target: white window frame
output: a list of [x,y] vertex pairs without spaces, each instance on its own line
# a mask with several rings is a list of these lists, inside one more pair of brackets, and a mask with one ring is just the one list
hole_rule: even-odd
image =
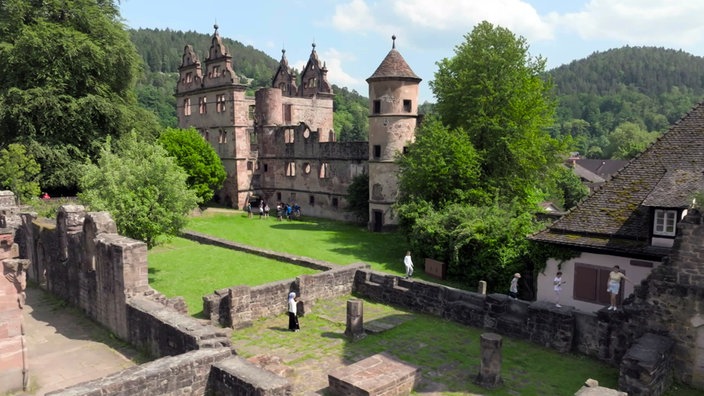
[[655,209],[654,213],[653,228],[653,235],[662,236],[676,236],[677,214],[678,214],[677,210]]

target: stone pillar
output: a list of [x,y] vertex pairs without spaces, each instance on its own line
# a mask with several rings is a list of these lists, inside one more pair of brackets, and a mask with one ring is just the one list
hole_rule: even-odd
[[501,378],[502,354],[502,337],[494,333],[483,333],[480,338],[481,360],[480,371],[476,378],[475,383],[487,389],[495,389],[501,386],[503,382]]
[[6,259],[1,262],[3,275],[0,280],[0,394],[12,393],[12,391],[25,390],[28,384],[28,377],[27,352],[24,334],[22,310],[25,302],[26,272],[30,264],[29,260],[13,259]]
[[487,284],[486,281],[482,280],[478,282],[478,291],[477,291],[479,294],[486,295],[487,288]]
[[347,309],[346,326],[345,335],[353,340],[358,340],[363,338],[366,336],[363,324],[363,300],[355,300],[347,300]]

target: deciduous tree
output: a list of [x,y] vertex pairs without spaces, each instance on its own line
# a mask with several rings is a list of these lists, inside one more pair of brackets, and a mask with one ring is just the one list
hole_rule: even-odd
[[121,22],[116,3],[111,0],[48,0],[44,1],[4,0],[0,2],[0,142],[22,142],[38,160],[43,170],[41,184],[45,187],[74,190],[77,182],[76,166],[96,154],[101,141],[107,136],[117,136],[135,127],[145,134],[156,134],[156,118],[138,106],[133,90],[135,80],[138,75],[140,60]]
[[221,188],[226,177],[226,173],[219,157],[212,147],[194,128],[184,129],[167,128],[160,136],[158,140],[168,153],[176,159],[176,163],[184,169],[188,175],[187,184],[198,195],[200,202],[207,202],[211,200],[215,191]]
[[40,192],[40,188],[37,179],[41,169],[39,165],[31,155],[27,153],[26,148],[19,144],[10,144],[5,148],[0,151],[0,186],[12,191],[18,201],[27,201],[38,196]]
[[78,197],[89,206],[91,210],[110,212],[121,234],[144,241],[150,248],[157,244],[162,236],[166,237],[176,235],[185,224],[187,214],[197,206],[198,198],[195,192],[188,188],[186,181],[189,176],[160,145],[139,139],[133,131],[114,143],[109,139],[101,148],[99,158],[95,164],[86,164],[81,179],[81,192]]

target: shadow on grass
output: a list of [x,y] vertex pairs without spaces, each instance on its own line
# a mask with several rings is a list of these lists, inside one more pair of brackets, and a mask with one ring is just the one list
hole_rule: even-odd
[[333,332],[322,332],[320,335],[321,337],[333,339],[343,339],[347,340],[347,337],[343,334],[345,333]]

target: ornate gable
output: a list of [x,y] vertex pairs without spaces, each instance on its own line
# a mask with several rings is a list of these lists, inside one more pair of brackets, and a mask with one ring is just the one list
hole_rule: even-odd
[[327,73],[328,71],[324,63],[321,67],[315,48],[315,44],[312,44],[313,49],[306,65],[301,75],[301,85],[299,89],[299,96],[304,97],[309,97],[321,94],[332,94],[331,86],[327,80]]

